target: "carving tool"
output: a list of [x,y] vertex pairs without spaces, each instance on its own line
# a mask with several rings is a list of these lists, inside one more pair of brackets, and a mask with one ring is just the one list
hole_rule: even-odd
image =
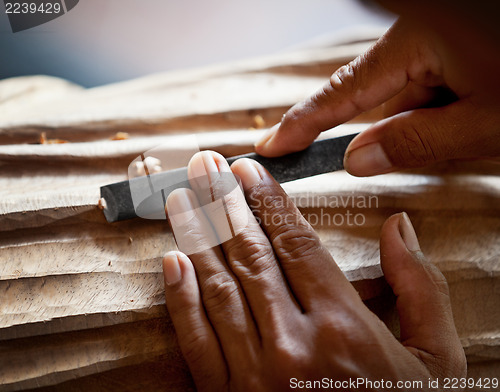
[[[134,218],[138,216],[153,219],[165,219],[165,213],[164,209],[166,196],[176,188],[189,188],[189,184],[186,167],[135,178],[101,187],[101,196],[103,200],[104,214],[108,222],[114,222]],[[268,158],[252,153],[227,158],[227,162],[231,164],[236,160],[242,158],[250,158],[262,164],[276,180],[280,183],[343,169],[343,159],[347,146],[357,134],[316,141],[305,150],[274,158]]]

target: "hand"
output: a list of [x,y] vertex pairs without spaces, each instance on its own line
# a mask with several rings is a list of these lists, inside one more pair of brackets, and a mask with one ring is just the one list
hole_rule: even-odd
[[[500,80],[497,76],[500,65],[500,45],[477,26],[471,26],[472,17],[466,18],[459,12],[457,17],[448,9],[438,19],[431,11],[438,6],[412,4],[388,1],[401,7],[416,8],[413,19],[403,15],[386,34],[367,52],[336,71],[324,88],[313,96],[291,108],[284,116],[281,122],[271,129],[256,145],[256,151],[263,156],[277,156],[304,149],[323,131],[338,125],[369,109],[385,104],[386,119],[378,122],[354,139],[348,148],[344,161],[347,172],[357,176],[367,176],[385,173],[400,169],[425,166],[438,161],[461,158],[500,157]],[[418,19],[429,23],[432,27],[414,21]]]
[[[358,294],[340,270],[314,231],[282,189],[262,166],[248,159],[238,160],[229,168],[224,158],[217,153],[203,152],[192,157],[188,172],[193,190],[177,190],[168,196],[166,206],[176,239],[188,256],[180,252],[169,252],[163,261],[167,307],[176,330],[180,346],[199,391],[274,391],[289,390],[300,381],[330,379],[344,382],[361,378],[376,381],[424,381],[422,390],[426,390],[429,378],[464,377],[466,365],[464,354],[453,323],[446,281],[437,268],[425,261],[412,226],[406,214],[394,215],[385,222],[381,236],[381,262],[386,279],[396,295],[401,327],[401,344],[386,327],[363,303]],[[222,178],[231,171],[241,179],[244,196],[239,187],[225,187]],[[223,209],[213,209],[209,201],[224,199]],[[227,238],[227,228],[221,221],[229,222],[234,236]],[[218,237],[227,239],[219,246],[212,246]]]

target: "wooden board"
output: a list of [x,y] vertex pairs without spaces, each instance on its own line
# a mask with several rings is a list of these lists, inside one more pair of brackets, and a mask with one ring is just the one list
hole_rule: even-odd
[[[331,48],[321,48],[200,70],[179,71],[88,90],[57,79],[44,77],[20,78],[0,81],[0,250],[0,391],[26,390],[103,391],[193,390],[193,385],[175,339],[175,335],[164,306],[161,257],[176,246],[165,221],[134,220],[108,224],[98,206],[99,186],[127,178],[127,165],[140,153],[163,143],[175,152],[185,147],[187,135],[196,132],[200,149],[214,149],[228,156],[248,152],[264,130],[251,129],[274,124],[287,108],[325,83],[330,73],[366,48],[370,42]],[[291,182],[284,185],[368,305],[380,315],[397,336],[398,330],[393,304],[379,266],[378,241],[381,224],[390,214],[406,210],[414,223],[424,252],[443,271],[449,281],[455,320],[474,375],[494,374],[500,362],[500,165],[484,160],[440,164],[430,168],[361,179],[339,172]],[[380,117],[380,108],[357,118],[355,122],[327,132],[323,137],[359,132]],[[38,144],[42,131],[46,137],[69,140],[66,144]],[[110,140],[117,131],[129,131],[128,140]],[[358,215],[358,225],[346,220]]]

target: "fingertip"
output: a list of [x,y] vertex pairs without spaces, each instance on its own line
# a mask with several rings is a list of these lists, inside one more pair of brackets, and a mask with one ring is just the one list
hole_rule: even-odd
[[177,251],[172,251],[167,253],[164,257],[162,262],[165,282],[167,286],[171,286],[176,284],[180,282],[183,276],[182,268],[185,263],[190,262],[186,255],[181,252]]
[[407,214],[403,212],[394,215],[387,219],[382,228],[381,234],[380,245],[381,266],[386,279],[396,295],[412,292],[422,293],[422,290],[433,291],[433,287],[443,279],[438,269],[432,264],[427,262],[427,259],[420,248],[419,242],[412,224]]
[[234,162],[231,166],[232,172],[240,178],[244,189],[247,190],[254,186],[258,184],[262,181],[263,177],[261,173],[261,165],[257,162],[253,160],[246,158],[242,158]]
[[[381,230],[380,245],[381,266],[385,276],[389,284],[393,285],[403,277],[402,272],[409,269],[412,270],[414,265],[415,256],[415,252],[409,251],[402,234],[402,230],[401,226],[407,224],[404,217],[404,213],[399,213],[393,215],[386,220],[383,225]],[[407,227],[403,230],[409,230]]]
[[169,193],[166,200],[166,205],[170,205],[179,203],[181,199],[187,198],[190,199],[195,196],[193,191],[191,189],[185,188],[178,188]]
[[205,175],[204,172],[203,153],[205,152],[196,152],[191,158],[187,166],[188,170],[188,178],[194,178],[199,177]]
[[381,142],[381,134],[380,130],[384,123],[384,119],[375,125],[357,135],[350,143],[347,148],[344,157],[344,169],[353,176],[362,177],[377,175],[391,172],[397,169],[392,163]]
[[175,250],[173,251],[171,251],[167,252],[163,258],[163,262],[164,261],[167,259],[176,259],[183,263],[187,261],[189,262],[189,259],[183,252]]
[[394,232],[397,230],[401,216],[404,213],[402,212],[391,215],[389,218],[388,217],[385,221],[382,226],[381,233],[382,236],[389,233]]
[[256,152],[262,155],[265,155],[266,151],[270,149],[271,148],[273,143],[271,139],[273,139],[274,135],[276,134],[281,125],[281,122],[276,124],[265,132],[264,134],[254,145]]
[[380,242],[380,249],[383,257],[388,251],[393,251],[397,248],[398,249],[405,249],[404,243],[400,234],[399,227],[400,218],[402,213],[398,213],[389,217],[383,224],[381,229]]
[[190,179],[205,178],[210,179],[215,174],[222,172],[226,172],[230,171],[229,166],[225,158],[220,154],[214,151],[206,150],[194,154],[188,164],[188,178]]
[[210,174],[211,172],[215,173],[222,172],[229,172],[229,166],[226,160],[223,155],[215,151],[210,150],[206,150],[198,153],[201,157],[207,173]]
[[352,175],[361,177],[366,176],[370,176],[388,173],[395,170],[386,153],[380,143],[371,143],[361,147],[353,149],[352,148],[347,151],[344,158],[344,166],[347,172]]
[[167,214],[172,225],[176,227],[179,227],[185,224],[194,218],[196,214],[196,211],[199,206],[196,196],[192,190],[185,188],[180,188],[173,191],[168,195],[165,206]]
[[402,238],[407,248],[411,252],[416,252],[420,251],[420,245],[414,228],[411,222],[409,217],[406,212],[402,212],[399,216],[399,231]]
[[256,152],[260,155],[267,157],[276,157],[305,149],[312,143],[320,131],[308,134],[303,132],[303,128],[299,125],[300,121],[296,115],[286,115],[281,122],[270,128],[254,146]]
[[410,254],[421,253],[419,241],[414,228],[410,219],[406,212],[402,212],[393,215],[386,220],[383,225],[381,231],[381,249],[385,249],[394,251],[399,248],[410,253]]

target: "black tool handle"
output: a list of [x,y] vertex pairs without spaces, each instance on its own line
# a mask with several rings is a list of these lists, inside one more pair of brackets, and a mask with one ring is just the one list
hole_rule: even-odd
[[[250,158],[262,164],[277,181],[281,183],[307,177],[343,169],[343,159],[345,151],[348,145],[357,134],[317,141],[305,150],[274,158],[267,158],[253,153],[227,158],[227,162],[231,164],[236,160],[242,158]],[[146,176],[101,187],[101,196],[105,201],[104,215],[109,223],[137,217],[130,190],[130,183],[141,186],[147,186]],[[187,175],[187,168],[185,167],[161,173],[153,174],[149,177],[156,183],[175,184],[169,187],[170,192],[177,187],[181,188],[186,187]],[[159,202],[157,207],[161,212],[164,208],[164,203]]]

